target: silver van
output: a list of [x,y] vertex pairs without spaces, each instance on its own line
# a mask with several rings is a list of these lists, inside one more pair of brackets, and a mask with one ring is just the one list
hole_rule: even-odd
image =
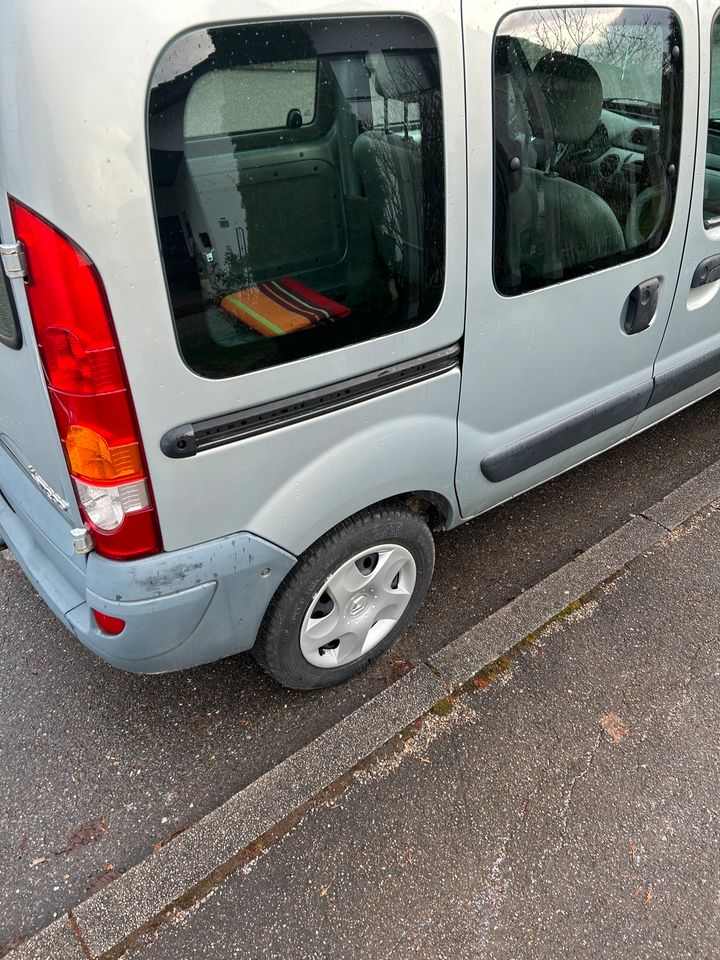
[[84,645],[118,668],[146,672],[185,668],[251,648],[268,673],[290,687],[315,688],[345,680],[388,648],[423,601],[434,566],[433,531],[452,527],[633,436],[720,386],[720,29],[706,0],[527,7],[510,0],[312,0],[301,6],[288,0],[126,0],[121,4],[2,0],[0,15],[0,534],[48,605]]

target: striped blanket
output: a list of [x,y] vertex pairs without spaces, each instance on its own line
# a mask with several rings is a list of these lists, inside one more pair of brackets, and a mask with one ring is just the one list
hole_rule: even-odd
[[239,290],[224,297],[220,304],[225,311],[263,336],[274,337],[329,323],[337,319],[342,319],[350,314],[350,309],[313,291],[291,278],[265,282]]

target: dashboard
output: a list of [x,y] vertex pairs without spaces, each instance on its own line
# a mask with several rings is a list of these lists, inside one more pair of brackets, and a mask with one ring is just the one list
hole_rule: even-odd
[[628,168],[627,172],[637,176],[641,172],[647,150],[658,137],[658,127],[650,121],[642,121],[622,115],[607,109],[603,109],[597,130],[587,145],[588,150],[587,161],[602,179],[609,179]]

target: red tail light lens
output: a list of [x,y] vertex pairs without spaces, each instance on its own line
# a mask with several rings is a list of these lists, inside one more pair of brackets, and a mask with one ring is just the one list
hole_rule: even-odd
[[24,244],[30,277],[26,292],[52,406],[82,513],[93,533],[98,553],[114,559],[133,559],[162,551],[162,547],[148,474],[133,405],[102,281],[93,263],[75,243],[33,211],[11,198],[10,205],[16,238]]
[[49,327],[46,331],[43,347],[43,357],[45,366],[49,376],[56,387],[72,393],[94,394],[99,390],[105,392],[112,390],[123,389],[123,375],[119,366],[115,348],[102,348],[94,350],[86,350],[81,340],[68,330],[56,327]]

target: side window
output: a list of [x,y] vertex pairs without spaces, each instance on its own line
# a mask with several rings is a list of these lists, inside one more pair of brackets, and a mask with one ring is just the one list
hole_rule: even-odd
[[22,342],[9,283],[4,273],[2,266],[0,264],[0,343],[15,349],[19,349]]
[[299,60],[265,64],[250,64],[240,67],[212,71],[201,76],[191,88],[187,98],[184,114],[184,137],[188,138],[298,127],[312,123],[314,119],[317,84],[317,60]]
[[501,294],[512,295],[550,285],[650,253],[662,244],[671,224],[677,178],[682,103],[681,32],[675,16],[664,8],[578,7],[520,11],[507,16],[499,25],[494,46],[495,171],[495,283]]
[[710,94],[703,210],[705,227],[720,226],[720,17],[716,16],[712,30]]
[[228,26],[198,30],[172,44],[157,67],[149,98],[149,134],[152,178],[162,257],[181,353],[188,366],[207,378],[230,377],[373,339],[423,323],[435,312],[442,296],[445,270],[445,185],[439,57],[430,31],[413,17],[387,16]]

